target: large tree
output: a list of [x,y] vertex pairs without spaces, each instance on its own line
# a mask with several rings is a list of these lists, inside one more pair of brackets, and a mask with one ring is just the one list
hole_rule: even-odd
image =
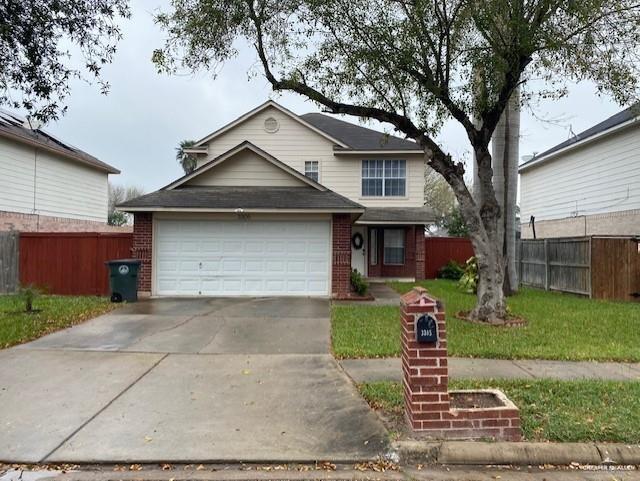
[[[209,69],[215,72],[215,67],[237,55],[239,46],[246,42],[254,48],[260,70],[275,91],[293,91],[321,105],[327,112],[383,121],[422,146],[428,165],[444,177],[453,190],[470,233],[478,263],[479,279],[477,304],[470,315],[473,319],[501,323],[507,315],[503,290],[504,268],[503,240],[499,232],[500,206],[494,189],[490,140],[514,90],[520,86],[523,101],[530,101],[535,93],[525,80],[535,78],[543,96],[564,94],[564,82],[588,79],[623,103],[637,90],[640,7],[631,0],[173,0],[171,10],[156,17],[169,36],[165,45],[154,52],[153,59],[161,69]],[[450,155],[434,138],[447,119],[454,119],[463,127],[476,159],[480,190],[473,197],[464,180],[464,164]]]
[[98,82],[103,93],[108,90],[108,84],[101,76],[102,67],[112,61],[116,44],[121,35],[117,22],[120,18],[129,18],[128,0],[66,0],[62,1],[42,0],[2,0],[0,4],[0,104],[26,109],[32,117],[45,122],[55,118],[65,111],[64,100],[69,93],[69,81],[75,77]]
[[131,215],[125,212],[118,210],[116,206],[127,201],[138,197],[144,195],[144,189],[137,186],[125,186],[108,182],[108,225],[121,226],[128,224],[131,220]]

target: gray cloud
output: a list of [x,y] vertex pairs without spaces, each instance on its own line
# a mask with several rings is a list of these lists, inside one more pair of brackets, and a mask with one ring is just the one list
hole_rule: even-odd
[[[105,68],[104,75],[111,85],[111,92],[106,96],[101,95],[96,87],[80,82],[73,83],[66,116],[47,127],[53,134],[119,168],[123,173],[111,179],[118,183],[140,185],[147,191],[155,190],[180,175],[182,171],[175,159],[175,147],[181,140],[200,138],[268,99],[273,98],[295,112],[300,113],[318,110],[314,105],[300,97],[290,94],[274,96],[266,81],[259,74],[248,79],[247,71],[255,67],[253,53],[247,48],[242,48],[239,58],[223,67],[215,80],[209,74],[174,76],[158,75],[150,59],[152,50],[162,44],[162,33],[154,23],[148,0],[133,1],[131,19],[123,24],[124,36],[113,64]],[[571,87],[569,97],[556,101],[545,101],[536,108],[536,116],[525,110],[522,116],[521,154],[540,152],[568,138],[570,124],[576,133],[598,122],[621,109],[609,99],[596,97],[594,86],[586,82]],[[460,127],[451,121],[442,130],[438,139],[454,156],[470,158],[466,136]],[[542,121],[538,117],[562,120],[560,125],[552,125]],[[390,131],[388,126],[365,124],[369,127]]]

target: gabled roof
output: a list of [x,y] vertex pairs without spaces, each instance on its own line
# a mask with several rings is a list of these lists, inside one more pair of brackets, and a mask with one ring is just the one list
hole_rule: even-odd
[[87,153],[70,145],[56,138],[52,135],[39,128],[30,128],[25,126],[29,124],[26,119],[16,114],[0,109],[0,137],[8,138],[14,141],[36,147],[92,167],[110,174],[120,174],[119,170],[112,166],[103,162]]
[[241,187],[217,186],[215,187],[187,187],[171,190],[160,190],[128,201],[117,206],[123,210],[131,212],[142,211],[155,211],[248,212],[337,212],[360,213],[364,211],[364,207],[357,203],[330,190],[318,190],[309,186],[293,187]]
[[551,157],[598,138],[630,125],[638,121],[640,113],[640,104],[634,104],[634,105],[581,132],[573,137],[535,156],[526,162],[519,166],[519,170],[523,170],[534,164]]
[[176,180],[170,184],[162,188],[162,190],[171,190],[176,188],[207,171],[219,165],[229,158],[245,150],[250,150],[268,162],[283,170],[283,171],[314,188],[321,191],[328,190],[324,186],[304,175],[248,141],[243,142],[223,153],[217,157],[207,162],[192,172]]
[[194,144],[193,148],[199,147],[209,142],[218,136],[242,123],[251,118],[260,112],[268,108],[274,108],[278,110],[304,126],[342,147],[348,147],[348,145],[324,131],[305,121],[299,116],[272,100],[268,100],[254,109],[246,113],[212,133],[199,140]]
[[[395,136],[390,135],[331,117],[331,116],[319,113],[309,113],[299,116],[305,121],[326,133],[340,140],[347,145],[349,150],[368,151],[394,151],[398,150],[403,151],[411,151],[422,152],[423,150],[419,145],[412,141]],[[336,148],[335,150],[339,151],[343,149]]]

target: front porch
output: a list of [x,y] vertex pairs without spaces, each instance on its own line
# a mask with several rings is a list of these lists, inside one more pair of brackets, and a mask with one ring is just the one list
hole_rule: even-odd
[[422,280],[425,276],[425,244],[424,239],[425,225],[434,221],[433,213],[423,207],[419,208],[367,208],[364,214],[357,219],[351,227],[351,268],[358,271],[366,278],[373,281],[398,280]]

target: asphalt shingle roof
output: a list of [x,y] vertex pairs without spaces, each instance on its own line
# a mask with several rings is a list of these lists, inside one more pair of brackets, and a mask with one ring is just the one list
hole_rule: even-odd
[[300,118],[334,138],[341,141],[352,149],[357,150],[415,150],[419,152],[423,150],[415,142],[390,135],[371,129],[363,127],[319,113],[308,113],[300,116]]
[[435,215],[428,207],[391,207],[387,208],[367,208],[362,216],[358,219],[357,223],[364,223],[373,222],[377,223],[386,222],[405,222],[408,224],[425,224],[433,222],[437,219]]
[[621,111],[601,122],[583,131],[571,138],[537,155],[528,161],[520,165],[521,168],[541,158],[553,153],[608,130],[630,120],[640,115],[640,104],[634,104],[633,106]]
[[26,119],[16,114],[0,109],[0,136],[7,137],[19,142],[23,142],[40,146],[44,148],[93,167],[108,173],[118,174],[121,172],[114,167],[101,161],[93,156],[58,139],[39,128],[31,128],[25,127]]
[[239,187],[218,186],[214,187],[186,187],[169,190],[160,190],[128,201],[118,206],[125,211],[129,208],[180,208],[209,209],[285,209],[352,210],[364,209],[361,205],[329,190],[322,191],[311,187]]

